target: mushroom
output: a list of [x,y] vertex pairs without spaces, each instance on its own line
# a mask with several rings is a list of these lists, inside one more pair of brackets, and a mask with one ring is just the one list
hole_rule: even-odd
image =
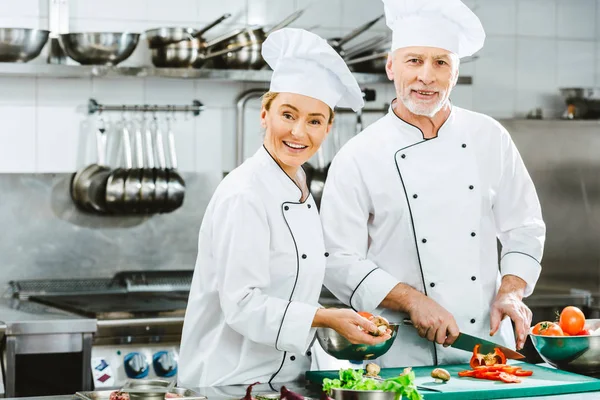
[[374,363],[368,363],[366,366],[366,370],[367,372],[365,376],[372,377],[378,377],[380,370],[380,366]]
[[442,368],[437,368],[433,370],[432,369],[431,375],[435,380],[436,383],[444,383],[450,380],[450,375],[448,371]]
[[371,333],[375,336],[379,336],[382,335],[386,333],[390,327],[389,321],[383,317],[379,316],[374,316],[370,318],[370,321],[374,323],[377,327],[377,331]]

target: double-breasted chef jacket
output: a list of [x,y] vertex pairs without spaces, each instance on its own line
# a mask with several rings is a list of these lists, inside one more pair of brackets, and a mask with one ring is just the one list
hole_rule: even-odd
[[262,382],[283,382],[298,379],[310,366],[310,346],[314,339],[315,329],[311,327],[318,305],[326,263],[326,254],[318,211],[312,196],[301,202],[302,192],[274,160],[265,148],[261,147],[254,155],[223,179],[208,206],[199,233],[199,249],[183,328],[178,379],[180,384],[195,387]]
[[[324,285],[353,309],[379,313],[395,323],[407,315],[378,308],[383,299],[400,281],[424,293],[454,315],[461,332],[489,338],[490,326],[489,312],[503,276],[509,274],[523,278],[527,284],[525,296],[531,294],[541,271],[540,263],[545,237],[545,228],[536,191],[524,164],[509,134],[499,123],[488,116],[453,106],[449,117],[440,129],[436,138],[425,140],[421,131],[397,116],[391,108],[387,115],[350,140],[338,153],[331,164],[323,195],[321,211],[326,247],[330,254]],[[467,362],[471,356],[468,352],[435,344],[420,337],[412,326],[401,326],[392,348],[378,360],[385,367],[445,364]],[[489,339],[514,349],[515,341],[510,319],[505,318],[497,335]],[[497,237],[502,245],[501,260],[498,264]]]

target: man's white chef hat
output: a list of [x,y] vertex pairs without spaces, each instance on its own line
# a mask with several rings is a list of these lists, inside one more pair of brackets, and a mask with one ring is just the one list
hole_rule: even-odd
[[479,18],[464,4],[459,0],[383,0],[387,24],[393,32],[392,41],[392,51],[403,47],[421,46],[441,48],[456,54],[461,58],[472,55],[484,46],[485,32]]
[[323,101],[333,110],[336,106],[350,108],[356,111],[364,106],[363,95],[356,80],[339,54],[322,38],[317,35],[302,29],[284,28],[270,34],[262,46],[262,55],[265,60],[274,71],[271,79],[270,92],[286,92],[304,95]]

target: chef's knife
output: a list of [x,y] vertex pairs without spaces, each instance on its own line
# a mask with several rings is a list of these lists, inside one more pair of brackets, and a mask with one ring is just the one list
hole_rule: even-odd
[[[516,360],[525,358],[525,356],[516,351],[490,341],[480,338],[461,332],[458,337],[451,346],[452,347],[470,352],[473,352],[475,345],[479,344],[480,348],[479,352],[483,354],[493,353],[495,348],[500,349],[507,359],[514,359]],[[413,326],[412,320],[408,319],[403,320],[404,325],[408,325]]]

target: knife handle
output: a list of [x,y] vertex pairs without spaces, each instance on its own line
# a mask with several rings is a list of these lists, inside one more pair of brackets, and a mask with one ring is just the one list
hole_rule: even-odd
[[414,326],[414,325],[411,320],[410,318],[404,318],[403,320],[403,324],[406,325]]

